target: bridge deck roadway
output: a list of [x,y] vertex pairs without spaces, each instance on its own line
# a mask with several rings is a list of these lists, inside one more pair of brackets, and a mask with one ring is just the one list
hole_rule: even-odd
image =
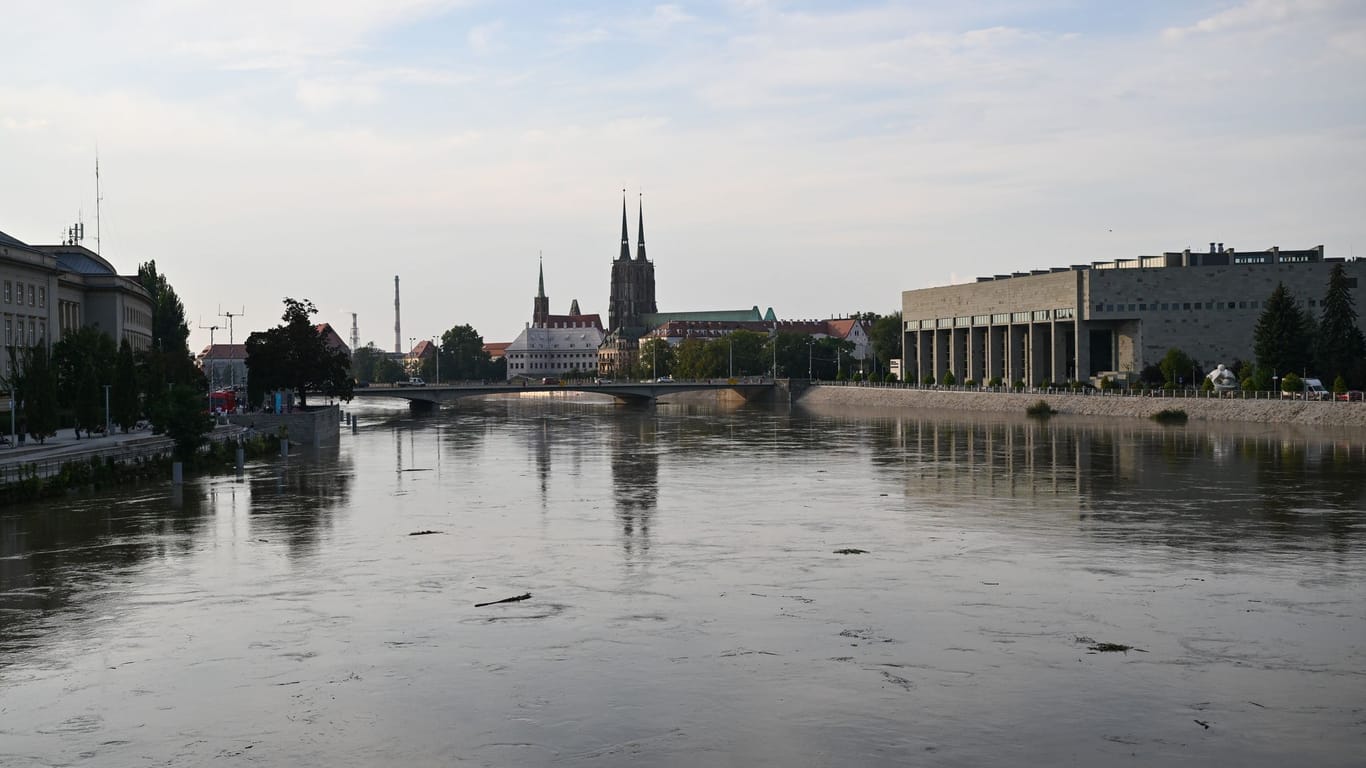
[[772,379],[743,379],[734,381],[634,382],[604,384],[582,383],[546,384],[500,382],[491,384],[465,383],[416,387],[392,386],[373,386],[354,389],[354,399],[395,398],[435,404],[446,403],[469,397],[574,391],[609,395],[626,402],[652,402],[666,395],[686,392],[716,390],[733,390],[747,400],[772,392],[775,385]]

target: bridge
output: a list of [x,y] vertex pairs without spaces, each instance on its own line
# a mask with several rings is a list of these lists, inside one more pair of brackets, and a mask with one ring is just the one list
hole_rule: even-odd
[[372,385],[368,387],[357,387],[354,391],[354,400],[373,400],[379,398],[395,398],[407,400],[415,407],[433,406],[451,403],[469,397],[518,395],[525,393],[553,393],[571,391],[609,395],[626,404],[654,404],[659,397],[686,392],[731,390],[747,401],[773,394],[779,385],[771,378],[747,377],[725,380],[616,382],[602,383],[567,381],[556,385],[518,381],[501,381],[489,383],[472,382],[419,386],[402,386]]

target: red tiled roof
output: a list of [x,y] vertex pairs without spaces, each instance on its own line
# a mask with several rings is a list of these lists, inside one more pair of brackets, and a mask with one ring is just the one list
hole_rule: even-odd
[[483,344],[483,350],[489,354],[492,359],[496,359],[504,356],[508,347],[510,346],[511,342],[492,342]]
[[424,358],[436,352],[439,347],[430,340],[424,339],[414,346],[409,355],[411,358]]
[[234,360],[247,358],[245,344],[219,344],[215,343],[204,348],[198,356],[200,360],[208,359],[217,360]]

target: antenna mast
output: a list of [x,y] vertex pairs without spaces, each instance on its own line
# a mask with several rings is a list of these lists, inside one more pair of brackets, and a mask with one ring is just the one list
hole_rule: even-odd
[[200,329],[206,329],[210,330],[211,337],[210,342],[210,347],[214,346],[214,332],[220,328],[220,326],[214,325],[208,326],[204,326],[201,319],[199,326]]
[[[221,311],[221,304],[219,307],[220,310],[217,316],[226,318],[228,323],[229,337],[229,343],[233,344],[233,318],[245,316],[244,307],[238,313],[226,312]],[[212,328],[211,330],[211,345],[212,343]]]
[[100,226],[100,204],[102,200],[100,189],[100,177],[99,170],[98,149],[96,150],[95,171],[96,193],[96,217],[97,221],[96,250],[97,254],[101,252]]

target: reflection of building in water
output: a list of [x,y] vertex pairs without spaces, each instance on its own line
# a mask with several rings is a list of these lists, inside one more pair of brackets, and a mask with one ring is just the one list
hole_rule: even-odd
[[649,525],[657,504],[659,463],[656,442],[656,422],[652,414],[623,414],[612,421],[613,429],[611,444],[611,468],[616,514],[622,528],[624,553],[628,559],[645,554],[649,548]]
[[1290,432],[1254,433],[1225,430],[1166,429],[1138,421],[1117,425],[1002,420],[975,422],[905,419],[888,422],[885,432],[874,440],[874,463],[886,471],[902,473],[909,498],[931,499],[957,509],[980,507],[982,512],[1000,511],[1004,499],[1010,511],[1071,511],[1083,516],[1102,515],[1132,526],[1127,533],[1173,545],[1292,535],[1321,535],[1325,526],[1337,531],[1348,516],[1366,507],[1366,446],[1352,442],[1311,439]]
[[250,512],[253,535],[283,536],[291,556],[308,555],[316,549],[320,535],[332,526],[331,509],[346,503],[350,493],[350,481],[354,473],[350,459],[341,457],[338,447],[334,445],[297,459],[292,457],[275,465],[273,473],[252,474],[247,481],[250,491]]

